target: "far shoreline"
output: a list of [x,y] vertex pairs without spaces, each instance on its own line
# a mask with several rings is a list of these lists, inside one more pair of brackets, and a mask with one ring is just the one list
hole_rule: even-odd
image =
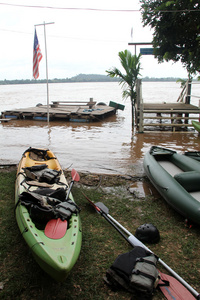
[[[119,82],[119,78],[112,78],[106,75],[90,74],[80,74],[70,78],[61,78],[63,79],[56,78],[52,79],[48,79],[48,83],[78,83],[107,82]],[[37,79],[39,80],[31,79],[15,79],[11,80],[3,79],[5,80],[0,80],[0,85],[6,85],[27,84],[39,84],[46,83],[46,79]],[[143,82],[175,82],[181,78],[170,77],[162,78],[149,77],[147,76],[143,78],[142,79]],[[186,80],[188,79],[184,79],[182,80]]]

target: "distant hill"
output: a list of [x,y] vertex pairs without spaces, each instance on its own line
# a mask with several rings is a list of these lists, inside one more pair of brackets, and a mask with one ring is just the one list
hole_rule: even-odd
[[120,81],[116,78],[112,78],[108,76],[104,75],[92,74],[80,74],[70,78],[70,81],[75,82],[113,82]]
[[[117,78],[112,78],[106,75],[90,74],[80,74],[70,78],[59,79],[57,78],[47,80],[50,83],[64,83],[83,82],[117,82],[120,80]],[[40,79],[36,80],[32,79],[33,80],[28,79],[16,80],[6,80],[6,79],[0,81],[0,85],[19,84],[25,84],[46,83],[46,79]],[[145,77],[141,79],[143,80],[141,81],[148,81],[152,82],[159,81],[176,81],[180,78],[167,77],[169,78],[155,78]]]

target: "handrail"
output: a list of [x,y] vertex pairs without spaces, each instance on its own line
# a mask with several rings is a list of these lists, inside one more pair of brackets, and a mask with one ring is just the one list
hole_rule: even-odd
[[200,94],[199,96],[197,95],[192,95],[191,92],[191,86],[194,84],[200,84],[200,82],[191,82],[189,79],[185,84],[177,100],[177,102],[179,102],[190,103],[191,97],[196,98],[200,98]]
[[185,96],[186,96],[187,91],[188,87],[187,89],[188,85],[188,81],[187,81],[184,86],[177,100],[177,102],[183,102]]

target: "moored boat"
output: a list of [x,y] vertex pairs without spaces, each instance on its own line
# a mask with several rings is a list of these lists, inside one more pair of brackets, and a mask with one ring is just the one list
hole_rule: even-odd
[[147,175],[150,180],[155,187],[167,202],[170,205],[177,211],[187,219],[195,223],[200,224],[200,184],[199,186],[200,178],[200,163],[193,159],[185,155],[179,154],[175,151],[155,146],[154,146],[145,154],[144,161],[144,168]]
[[199,132],[200,132],[200,122],[192,120],[192,124],[195,129]]
[[15,188],[15,208],[16,218],[19,228],[35,259],[42,269],[57,281],[63,281],[68,275],[75,264],[80,254],[82,239],[81,222],[79,214],[79,210],[70,191],[71,186],[67,182],[62,169],[57,159],[51,151],[47,149],[28,148],[23,154],[18,166]]

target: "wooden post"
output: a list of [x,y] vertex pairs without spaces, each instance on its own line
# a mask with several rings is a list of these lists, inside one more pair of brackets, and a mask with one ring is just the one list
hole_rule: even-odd
[[137,79],[136,84],[136,96],[135,111],[135,120],[136,126],[138,129],[139,124],[139,120],[140,106],[140,91],[141,79]]
[[[200,99],[199,101],[199,109],[200,107]],[[199,116],[199,123],[200,121],[200,114]]]
[[143,106],[142,91],[142,83],[141,79],[139,80],[138,81],[138,90],[139,96],[138,94],[139,110],[139,131],[137,132],[142,133],[143,133],[144,128],[143,127]]
[[[191,96],[191,82],[189,79],[187,82],[187,86],[186,93],[185,102],[186,104],[190,104]],[[185,124],[188,124],[188,119],[185,119]],[[187,113],[186,112],[185,117],[189,117],[189,114]]]
[[191,81],[189,80],[187,81],[186,92],[185,103],[188,104],[190,104],[191,96]]
[[[90,98],[89,105],[89,109],[91,109],[93,105],[93,98]],[[90,103],[91,103],[91,104],[90,105]]]

